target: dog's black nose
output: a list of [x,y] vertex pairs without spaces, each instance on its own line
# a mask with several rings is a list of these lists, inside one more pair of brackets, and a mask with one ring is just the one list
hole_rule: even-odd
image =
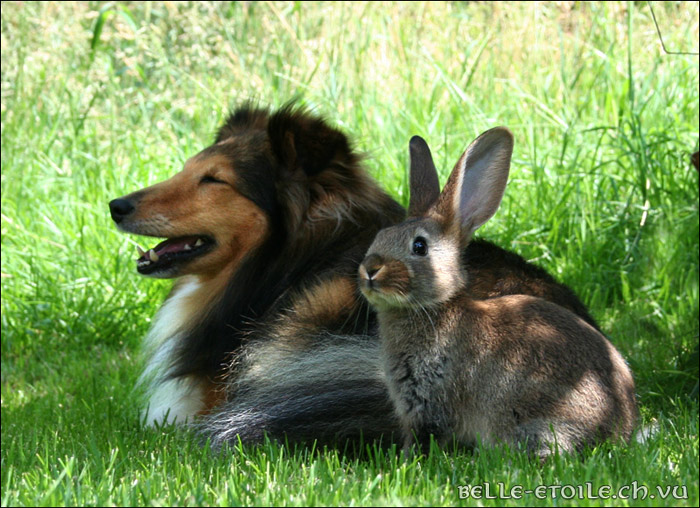
[[117,223],[119,223],[128,215],[134,210],[134,207],[129,200],[119,198],[114,200],[110,201],[109,205],[112,219]]

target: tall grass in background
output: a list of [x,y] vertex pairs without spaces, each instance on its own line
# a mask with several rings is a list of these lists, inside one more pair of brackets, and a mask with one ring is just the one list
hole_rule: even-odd
[[[38,3],[2,3],[2,504],[449,504],[477,502],[458,499],[457,484],[488,482],[529,485],[564,483],[686,485],[688,500],[645,499],[642,504],[698,504],[698,174],[689,164],[689,153],[698,149],[698,57],[664,54],[646,2],[471,3],[444,2]],[[174,174],[190,156],[209,144],[230,107],[250,99],[276,108],[292,99],[309,107],[347,132],[368,156],[366,168],[400,202],[407,203],[407,142],[414,133],[427,138],[444,181],[460,153],[477,134],[498,124],[510,127],[516,142],[510,181],[501,209],[481,234],[541,265],[577,291],[634,369],[644,423],[655,420],[660,430],[648,443],[595,449],[585,460],[562,458],[542,469],[505,450],[487,450],[475,455],[433,451],[426,460],[405,462],[372,447],[358,457],[334,451],[269,444],[213,455],[185,431],[141,429],[132,388],[139,371],[138,346],[170,283],[140,278],[135,272],[134,248],[139,239],[118,233],[109,219],[107,201]],[[698,52],[698,4],[694,2],[652,2],[667,49]],[[534,504],[577,504],[549,497]]]

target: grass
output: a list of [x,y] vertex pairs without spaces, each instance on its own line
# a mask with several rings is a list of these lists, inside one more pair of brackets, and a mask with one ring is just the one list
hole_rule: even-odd
[[[426,3],[2,3],[2,505],[180,505],[307,504],[536,505],[698,505],[698,174],[689,164],[689,153],[698,149],[698,58],[663,54],[647,3],[540,3],[536,4]],[[215,454],[183,430],[141,428],[133,386],[139,371],[139,344],[170,283],[139,278],[133,267],[134,238],[118,233],[108,217],[107,201],[176,173],[186,159],[208,144],[229,107],[250,98],[275,107],[295,97],[345,130],[368,155],[367,169],[400,201],[407,202],[407,141],[418,133],[430,142],[443,182],[462,150],[479,133],[495,125],[508,125],[517,139],[511,176],[503,206],[481,234],[540,264],[576,290],[634,369],[644,423],[656,422],[659,430],[646,444],[598,447],[581,459],[561,457],[542,468],[507,450],[493,449],[474,454],[433,450],[426,459],[405,461],[371,443],[358,453],[265,443]],[[458,485],[518,486],[583,485],[604,486],[674,487],[686,499],[567,499],[568,490],[539,499],[460,499]],[[698,51],[698,4],[653,2],[666,47],[678,51]]]

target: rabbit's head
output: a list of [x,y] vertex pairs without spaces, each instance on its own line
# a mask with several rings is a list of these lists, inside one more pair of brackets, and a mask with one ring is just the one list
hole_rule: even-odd
[[378,309],[409,307],[427,307],[447,301],[464,287],[467,282],[461,260],[461,253],[469,242],[474,231],[492,217],[500,204],[506,185],[513,145],[512,135],[506,128],[498,127],[485,132],[474,141],[461,156],[440,194],[438,177],[428,146],[422,138],[414,135],[409,144],[411,164],[409,218],[401,224],[381,230],[377,235],[359,269],[359,281],[361,290],[369,302]]

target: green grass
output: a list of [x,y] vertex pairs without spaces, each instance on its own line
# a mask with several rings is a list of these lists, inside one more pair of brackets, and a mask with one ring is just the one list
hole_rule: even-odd
[[[549,3],[539,4],[423,3],[234,3],[230,4],[46,3],[2,3],[2,505],[305,504],[535,505],[698,505],[698,174],[689,164],[689,153],[698,149],[698,57],[663,54],[647,3]],[[399,201],[407,202],[407,142],[416,133],[428,139],[444,180],[461,152],[477,134],[496,125],[508,125],[516,139],[511,177],[502,208],[481,234],[545,267],[578,292],[634,369],[644,423],[656,421],[660,430],[645,444],[600,447],[579,458],[559,458],[540,468],[515,452],[494,448],[477,454],[432,450],[427,459],[405,461],[370,444],[359,454],[273,444],[246,446],[215,455],[188,431],[140,428],[133,386],[139,372],[139,344],[170,283],[137,277],[133,261],[135,238],[118,233],[108,216],[107,201],[178,172],[185,160],[211,142],[229,107],[250,98],[275,107],[295,97],[345,130],[368,155],[367,168]],[[687,499],[588,500],[527,496],[523,500],[459,499],[458,485],[483,485],[532,488],[542,485],[629,485],[686,487]],[[698,52],[698,3],[652,3],[668,49]]]

